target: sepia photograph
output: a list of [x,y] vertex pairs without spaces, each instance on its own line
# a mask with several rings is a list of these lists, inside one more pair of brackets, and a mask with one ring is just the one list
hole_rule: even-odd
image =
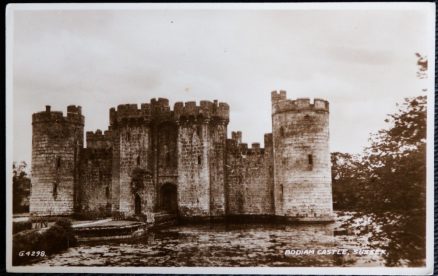
[[248,274],[342,274],[433,275],[434,112],[435,46],[435,3],[378,3],[139,4],[8,4],[6,11],[6,88],[7,150],[6,163],[7,271],[12,272],[38,272]]

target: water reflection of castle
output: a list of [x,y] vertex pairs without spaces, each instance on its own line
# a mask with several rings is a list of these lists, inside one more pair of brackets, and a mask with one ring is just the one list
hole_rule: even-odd
[[229,106],[225,103],[201,101],[199,106],[194,102],[176,102],[172,111],[167,99],[152,99],[150,103],[141,104],[140,108],[135,104],[120,105],[110,109],[110,123],[107,131],[86,132],[86,148],[83,143],[84,121],[80,106],[68,106],[66,117],[62,112],[52,111],[48,105],[45,111],[33,114],[32,163],[32,190],[29,211],[38,215],[68,215],[89,210],[114,211],[130,215],[163,211],[177,214],[181,218],[221,217],[235,215],[258,215],[279,216],[293,220],[316,221],[326,221],[332,219],[332,200],[329,143],[329,102],[317,98],[311,103],[309,99],[287,100],[285,91],[272,91],[272,132],[264,136],[265,149],[255,142],[249,149],[241,140],[241,132],[232,132],[231,139],[227,139],[227,127],[229,120]]

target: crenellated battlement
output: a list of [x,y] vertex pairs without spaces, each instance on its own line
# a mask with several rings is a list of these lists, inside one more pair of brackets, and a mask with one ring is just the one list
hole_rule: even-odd
[[228,150],[231,152],[237,153],[245,155],[252,154],[264,154],[264,148],[260,148],[260,143],[252,143],[250,148],[247,143],[242,143],[242,132],[240,131],[234,131],[232,132],[231,133],[231,139],[227,139],[226,142]]
[[286,91],[281,91],[279,92],[275,91],[271,91],[272,107],[272,114],[290,111],[296,111],[313,110],[317,112],[329,112],[329,102],[322,99],[316,98],[312,101],[308,98],[299,98],[295,100],[287,99]]
[[137,120],[146,121],[150,121],[152,116],[152,108],[153,108],[151,103],[142,103],[139,108],[137,104],[122,104],[117,106],[117,109],[113,107],[110,110],[110,125],[114,125],[123,121]]
[[141,104],[139,109],[138,104],[126,104],[118,105],[117,108],[110,108],[110,126],[123,121],[134,120],[150,121],[153,120],[176,120],[201,117],[204,118],[215,118],[229,121],[229,105],[225,103],[219,102],[216,100],[212,102],[210,101],[201,101],[198,106],[195,101],[185,102],[186,103],[180,102],[175,103],[173,112],[169,105],[169,100],[164,98],[153,98],[150,102]]
[[169,100],[165,98],[157,98],[159,99],[154,98],[152,100],[151,98],[150,104],[154,112],[168,112],[172,111],[170,109]]
[[260,147],[260,143],[252,143],[250,148],[247,143],[237,143],[237,141],[232,139],[227,139],[226,144],[227,142],[227,150],[232,153],[234,154],[247,155],[262,154],[262,156],[265,152],[265,149]]
[[[30,211],[40,215],[70,215],[84,211],[105,210],[126,215],[147,214],[157,211],[176,212],[176,218],[183,220],[213,218],[225,218],[229,216],[276,216],[289,221],[302,220],[325,221],[332,215],[332,202],[329,143],[329,102],[318,98],[312,100],[308,98],[288,99],[285,90],[271,92],[272,108],[272,133],[264,133],[264,148],[260,147],[263,141],[248,144],[242,142],[242,131],[232,131],[229,138],[227,127],[231,110],[227,103],[205,100],[170,103],[167,98],[153,98],[148,102],[136,104],[121,104],[110,109],[108,130],[86,131],[86,145],[84,149],[84,119],[81,106],[69,105],[66,112],[52,111],[50,106],[32,116],[32,191],[30,201]],[[143,172],[137,176],[136,170]]]
[[68,115],[64,116],[62,111],[52,111],[50,105],[46,105],[46,110],[32,114],[32,124],[37,123],[51,123],[56,122],[60,123],[60,122],[73,124],[78,125],[84,125],[84,117],[81,112],[81,107],[77,106],[71,105],[67,107],[67,114]]
[[67,106],[67,116],[70,115],[80,115],[82,114],[82,110],[81,106],[72,105],[68,105],[70,106]]
[[87,131],[86,134],[86,138],[87,148],[110,148],[112,144],[111,141],[111,137],[112,133],[108,130],[103,132],[99,129],[98,128],[95,132],[91,131]]
[[231,134],[231,139],[237,141],[237,143],[241,143],[242,141],[242,132],[240,131],[232,131]]
[[182,118],[188,119],[189,118],[195,118],[199,117],[206,118],[215,118],[224,120],[229,121],[230,108],[228,104],[220,102],[214,100],[213,102],[209,101],[200,101],[199,105],[196,105],[196,102],[192,101],[193,102],[184,102],[186,103],[179,102],[175,103],[174,108],[174,115],[176,120],[180,120]]
[[283,100],[286,100],[287,94],[285,90],[281,90],[277,92],[276,90],[275,90],[271,92],[271,100],[273,103],[276,102]]

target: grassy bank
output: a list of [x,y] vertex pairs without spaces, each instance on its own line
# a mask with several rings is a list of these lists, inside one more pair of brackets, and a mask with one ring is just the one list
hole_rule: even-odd
[[71,221],[67,219],[58,219],[55,224],[47,228],[26,230],[13,235],[13,265],[24,265],[39,259],[43,256],[52,254],[67,249],[68,247],[76,245],[77,242],[73,232]]

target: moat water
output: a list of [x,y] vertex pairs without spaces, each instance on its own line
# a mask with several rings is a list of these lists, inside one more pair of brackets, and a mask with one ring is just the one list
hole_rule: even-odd
[[[179,225],[148,233],[145,237],[130,241],[106,241],[80,244],[56,255],[49,256],[31,265],[46,266],[229,266],[233,267],[250,266],[384,266],[384,261],[381,255],[366,255],[350,254],[354,249],[367,249],[366,238],[353,235],[338,235],[339,223],[323,224],[282,225],[272,224],[234,224],[216,223],[214,224]],[[314,250],[315,254],[303,255],[285,255],[286,250],[307,250]],[[332,249],[348,249],[349,255],[316,254],[326,252]]]

